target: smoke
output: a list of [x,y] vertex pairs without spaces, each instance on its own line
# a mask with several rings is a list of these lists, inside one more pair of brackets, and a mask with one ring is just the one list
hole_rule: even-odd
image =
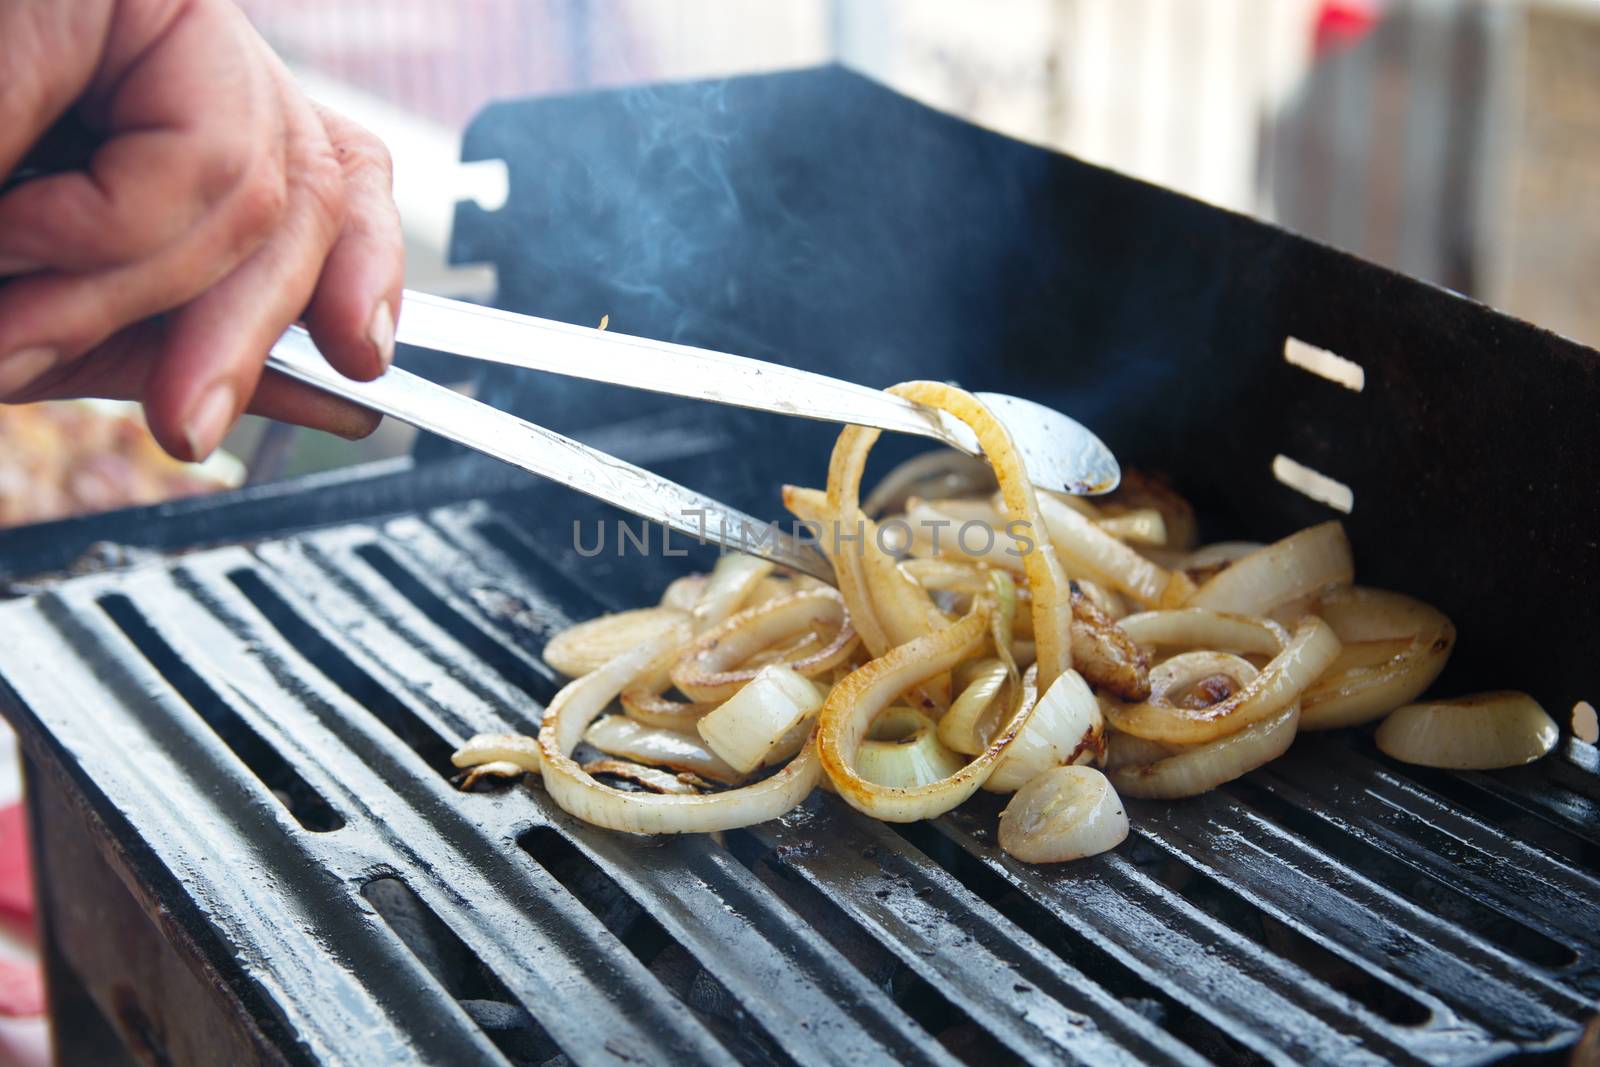
[[[1241,273],[1271,271],[1270,262],[1228,262],[1239,242],[1207,239],[1226,216],[1184,199],[945,116],[839,68],[602,92],[498,106],[473,124],[467,150],[508,160],[510,201],[496,216],[462,216],[458,248],[498,264],[504,305],[568,321],[593,323],[609,313],[611,329],[776,360],[874,386],[923,377],[1031,397],[1076,417],[1132,460],[1185,454],[1186,432],[1236,407],[1239,376],[1206,373],[1217,336],[1271,332],[1272,323],[1225,323],[1225,293]],[[776,513],[748,495],[783,479],[818,485],[834,428],[796,420],[709,409],[704,416],[751,446],[719,456],[717,482],[759,515]],[[574,383],[540,383],[533,414],[557,428],[578,431],[684,403]],[[927,443],[886,438],[874,464],[927,448]]]

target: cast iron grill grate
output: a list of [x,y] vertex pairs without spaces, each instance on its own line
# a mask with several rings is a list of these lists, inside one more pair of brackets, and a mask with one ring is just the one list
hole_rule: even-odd
[[[997,802],[985,799],[935,823],[896,827],[871,822],[821,793],[783,821],[712,838],[630,839],[570,821],[533,785],[463,795],[450,784],[449,749],[472,731],[528,728],[559,683],[536,655],[553,628],[601,609],[581,573],[563,573],[499,511],[476,504],[209,552],[123,574],[80,578],[4,610],[6,632],[28,634],[25,653],[0,655],[18,709],[55,748],[32,756],[68,778],[131,846],[124,881],[188,937],[224,991],[254,1014],[269,1046],[288,1060],[520,1063],[1479,1062],[1547,1054],[1570,1043],[1600,995],[1597,850],[1600,785],[1593,748],[1574,744],[1527,772],[1439,775],[1390,763],[1357,738],[1321,737],[1227,789],[1180,805],[1133,804],[1134,837],[1113,855],[1059,869],[1018,865],[991,847]],[[144,1004],[148,1045],[177,1026],[172,1005]]]

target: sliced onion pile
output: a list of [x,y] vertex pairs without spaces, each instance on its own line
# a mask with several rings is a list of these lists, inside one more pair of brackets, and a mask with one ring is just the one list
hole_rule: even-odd
[[549,703],[537,738],[495,733],[470,738],[452,757],[468,788],[482,780],[538,774],[549,797],[570,814],[601,826],[638,834],[716,832],[776,818],[802,802],[820,784],[863,813],[891,822],[937,818],[982,791],[1012,794],[999,823],[1000,847],[1024,862],[1060,862],[1114,849],[1129,833],[1120,794],[1154,801],[1196,796],[1282,756],[1299,733],[1375,722],[1377,745],[1393,758],[1434,767],[1487,769],[1521,764],[1548,754],[1559,736],[1555,722],[1526,694],[1502,693],[1416,703],[1444,668],[1456,641],[1452,622],[1433,607],[1398,593],[1355,586],[1352,553],[1342,525],[1329,521],[1268,544],[1227,540],[1197,548],[1193,509],[1162,481],[1129,473],[1120,491],[1096,502],[1034,490],[1005,428],[971,395],[943,383],[911,382],[890,391],[951,415],[973,429],[988,462],[940,452],[901,465],[862,503],[862,475],[878,431],[850,426],[838,436],[823,489],[784,486],[784,505],[816,533],[838,576],[837,590],[748,556],[725,555],[711,573],[674,580],[655,606],[584,621],[550,640],[545,660],[574,679]]

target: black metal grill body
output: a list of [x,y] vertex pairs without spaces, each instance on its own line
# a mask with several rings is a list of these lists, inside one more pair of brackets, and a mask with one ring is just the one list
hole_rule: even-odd
[[[0,544],[10,575],[59,565],[79,543],[113,534],[168,554],[129,571],[75,577],[0,609],[0,699],[25,738],[55,1003],[66,1018],[98,1016],[146,1062],[874,1063],[1471,1063],[1559,1057],[1600,997],[1600,760],[1580,743],[1522,771],[1456,775],[1394,765],[1357,732],[1308,738],[1266,769],[1189,803],[1129,805],[1135,833],[1116,853],[1064,867],[1027,867],[993,848],[994,798],[929,824],[878,825],[821,792],[781,822],[711,838],[631,839],[568,820],[534,784],[463,795],[449,781],[450,748],[478,730],[528,730],[559,682],[538,658],[546,636],[569,621],[641,602],[705,554],[579,558],[571,530],[610,514],[553,486],[526,487],[486,463],[429,452],[414,470],[16,534]],[[1596,355],[1471,304],[1262,226],[954,122],[836,70],[501,106],[475,124],[468,152],[510,158],[513,197],[498,218],[462,211],[457,253],[498,263],[506,306],[820,365],[874,383],[925,375],[1040,396],[1090,421],[1129,462],[1164,465],[1226,532],[1275,535],[1328,514],[1268,476],[1271,455],[1285,452],[1352,485],[1359,574],[1430,597],[1457,618],[1463,641],[1446,685],[1524,685],[1560,710],[1592,680],[1595,492],[1583,466],[1595,443]],[[574,385],[490,375],[486,395],[752,510],[776,514],[776,482],[820,483],[832,429]],[[1289,334],[1363,361],[1368,385],[1356,394],[1282,363]],[[1496,581],[1535,539],[1543,562]],[[60,1035],[69,1052],[98,1035],[76,1021]],[[236,543],[178,554],[184,540]]]

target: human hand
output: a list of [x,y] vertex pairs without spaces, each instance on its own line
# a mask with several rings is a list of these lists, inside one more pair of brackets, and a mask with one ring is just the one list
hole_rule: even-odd
[[358,126],[307,101],[275,55],[228,0],[5,0],[0,3],[0,175],[9,174],[40,135],[71,107],[105,138],[86,170],[34,179],[0,196],[0,276],[14,276],[0,287],[0,402],[92,395],[142,400],[154,435],[176,457],[197,460],[215,449],[242,410],[358,437],[372,430],[378,416],[262,369],[267,350],[289,324],[302,318],[330,363],[352,378],[375,378],[390,362],[403,273],[403,244],[384,146]]

